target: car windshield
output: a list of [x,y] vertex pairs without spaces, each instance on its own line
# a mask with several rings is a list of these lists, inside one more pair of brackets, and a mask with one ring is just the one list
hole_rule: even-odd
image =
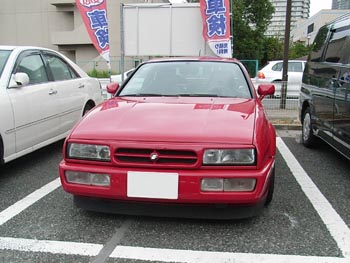
[[158,62],[146,63],[137,69],[137,70],[130,80],[125,84],[118,96],[166,96],[221,97],[251,98],[252,94],[246,79],[242,70],[238,64],[230,62],[190,61],[170,61],[168,62]]
[[2,75],[2,73],[8,58],[11,52],[10,50],[0,50],[0,79]]

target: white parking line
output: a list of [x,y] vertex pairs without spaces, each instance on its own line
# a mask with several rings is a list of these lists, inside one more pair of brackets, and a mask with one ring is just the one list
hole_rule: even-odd
[[28,195],[24,198],[17,202],[1,212],[0,215],[0,226],[7,222],[7,221],[11,219],[42,198],[59,187],[61,185],[59,177],[53,181],[40,188]]
[[345,258],[350,258],[350,230],[346,224],[339,215],[334,209],[327,199],[322,194],[290,151],[281,138],[277,138],[277,145],[278,149],[289,167],[292,173],[301,187],[305,194],[312,204],[326,226],[331,235],[334,239],[342,253]]
[[69,255],[92,256],[96,256],[100,252],[104,245],[98,244],[86,243],[74,242],[52,241],[48,240],[44,240],[24,239],[20,238],[0,237],[0,249],[7,250],[12,250],[28,252],[39,252],[43,253],[64,254]]
[[115,258],[132,259],[149,261],[170,262],[193,263],[213,263],[211,262],[220,263],[270,263],[272,262],[285,263],[349,263],[349,260],[344,258],[326,257],[304,256],[288,255],[266,254],[238,253],[224,252],[184,250],[170,249],[148,248],[124,246],[118,246],[109,257]]
[[[266,254],[238,253],[225,252],[184,250],[136,247],[126,246],[117,246],[113,251],[109,258],[131,259],[136,260],[167,262],[196,263],[200,262],[203,263],[228,263],[270,263],[272,262],[287,263],[349,263],[349,259],[345,258],[309,256]],[[39,240],[16,238],[0,237],[0,250],[11,250],[35,253],[48,253],[64,255],[69,255],[88,256],[93,257],[98,255],[104,246],[100,244],[43,240]]]

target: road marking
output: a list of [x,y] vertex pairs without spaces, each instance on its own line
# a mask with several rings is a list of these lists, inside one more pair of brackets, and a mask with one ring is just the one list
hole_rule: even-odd
[[36,202],[48,194],[56,189],[61,185],[59,177],[53,181],[40,188],[28,195],[24,198],[17,202],[1,212],[0,215],[0,226],[2,225],[17,215]]
[[209,263],[213,262],[218,263],[269,263],[273,262],[286,263],[330,263],[349,263],[349,260],[344,258],[327,257],[305,256],[287,255],[265,254],[239,253],[202,251],[186,250],[168,249],[150,248],[123,246],[118,246],[113,252],[110,257],[115,258],[132,259],[148,261],[167,262],[196,263],[200,262],[203,263]]
[[277,147],[290,169],[292,173],[301,187],[307,197],[313,206],[330,233],[345,258],[350,258],[350,230],[340,216],[334,209],[327,199],[323,195],[290,151],[281,138],[277,137]]
[[45,253],[62,254],[71,255],[90,256],[94,256],[98,255],[104,245],[98,244],[87,243],[75,242],[68,242],[58,241],[42,240],[28,239],[5,237],[0,237],[0,249],[7,250],[14,250],[28,252],[38,252]]
[[[117,246],[113,251],[109,258],[131,259],[148,261],[194,263],[202,262],[203,263],[209,263],[213,262],[218,263],[269,263],[273,262],[286,263],[338,263],[349,263],[349,259],[345,258],[308,256],[269,254],[237,253],[225,252],[184,250],[172,249],[151,248],[124,246]],[[88,256],[93,257],[99,255],[103,249],[103,245],[90,243],[71,242],[42,240],[28,239],[5,237],[0,237],[0,250],[11,250],[35,253],[48,253],[64,255],[69,255]]]
[[126,220],[122,225],[116,232],[110,240],[105,244],[103,248],[92,262],[93,263],[101,263],[106,262],[110,255],[121,241],[127,231],[132,223],[132,220]]

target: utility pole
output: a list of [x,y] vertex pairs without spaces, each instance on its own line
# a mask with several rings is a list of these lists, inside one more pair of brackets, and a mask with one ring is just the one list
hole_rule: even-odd
[[281,98],[280,105],[280,109],[285,109],[286,103],[287,86],[288,78],[288,56],[289,50],[290,32],[291,12],[291,8],[292,0],[287,0],[286,17],[285,27],[284,44],[284,55],[283,62],[282,81]]

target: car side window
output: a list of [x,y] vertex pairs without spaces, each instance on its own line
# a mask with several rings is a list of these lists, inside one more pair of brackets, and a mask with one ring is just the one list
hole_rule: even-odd
[[16,72],[22,72],[27,74],[29,78],[29,84],[36,84],[48,82],[48,77],[44,63],[40,55],[38,54],[32,54],[22,58],[22,59],[17,67]]
[[303,71],[302,67],[302,63],[300,62],[289,62],[288,65],[288,71],[291,72],[301,72]]
[[322,58],[322,56],[326,42],[329,30],[329,26],[323,26],[319,31],[313,43],[312,47],[312,51],[310,55],[310,60],[314,62],[320,62]]
[[283,66],[283,63],[281,62],[277,63],[272,67],[273,72],[274,71],[281,71]]
[[49,54],[51,55],[45,55],[47,58],[47,62],[51,71],[54,81],[70,80],[78,77],[77,75],[71,67],[65,62],[60,58],[56,56]]
[[343,61],[341,60],[345,57],[343,55],[346,51],[346,45],[347,37],[348,37],[350,33],[347,26],[342,28],[338,28],[332,32],[328,47],[325,56],[325,61],[329,62],[338,63],[345,63],[348,61]]

